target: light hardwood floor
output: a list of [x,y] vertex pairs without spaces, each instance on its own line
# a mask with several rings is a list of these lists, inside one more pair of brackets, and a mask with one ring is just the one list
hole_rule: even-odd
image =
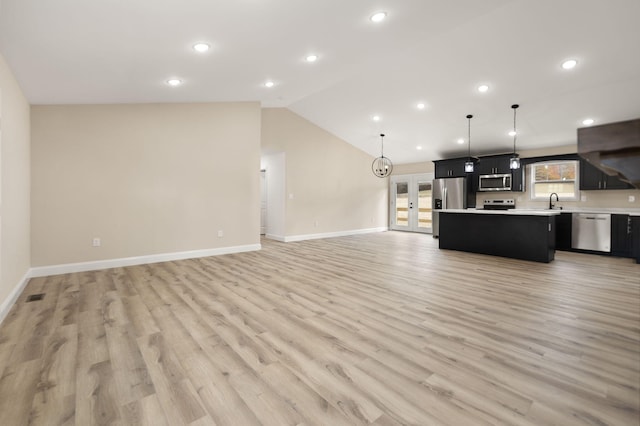
[[[430,236],[395,232],[292,243],[263,240],[263,251],[32,279],[0,329],[0,425],[87,425],[98,424],[199,425],[490,425],[638,425],[640,412],[640,266],[627,259],[559,252],[554,262],[545,264],[441,250]],[[24,303],[27,295],[45,293],[42,301]]]

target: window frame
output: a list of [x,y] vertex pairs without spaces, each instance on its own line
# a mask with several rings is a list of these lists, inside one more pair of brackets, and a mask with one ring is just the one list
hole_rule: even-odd
[[549,195],[543,196],[535,196],[536,193],[535,188],[536,183],[540,183],[547,182],[551,183],[555,181],[536,181],[536,175],[535,170],[536,166],[553,165],[569,163],[574,163],[575,165],[574,193],[573,197],[562,196],[563,201],[580,201],[580,161],[577,159],[550,159],[548,160],[532,162],[528,164],[529,168],[529,186],[530,200],[535,201],[539,201],[548,200]]

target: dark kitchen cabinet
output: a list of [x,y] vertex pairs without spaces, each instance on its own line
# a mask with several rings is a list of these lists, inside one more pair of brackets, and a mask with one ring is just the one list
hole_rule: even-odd
[[446,160],[442,160],[434,161],[435,173],[435,178],[465,177],[466,177],[470,174],[465,172],[464,167],[467,157],[463,158],[459,158]]
[[572,219],[572,213],[562,213],[556,217],[556,249],[566,251],[571,250]]
[[479,161],[477,165],[476,170],[477,174],[487,175],[494,174],[499,174],[512,173],[509,164],[509,160],[512,155],[510,154],[506,154],[504,155],[488,156],[480,157]]
[[632,257],[637,261],[635,262],[640,264],[640,216],[632,216],[631,219],[631,232],[632,230],[631,238],[631,242],[632,248],[631,253]]
[[519,169],[511,170],[512,176],[512,192],[525,192],[525,168],[522,164]]
[[625,189],[631,189],[634,187],[620,180],[614,176],[610,176],[598,169],[587,161],[583,159],[580,162],[580,190],[602,190]]
[[611,255],[621,257],[632,257],[632,241],[633,243],[631,220],[629,215],[613,214],[611,216]]

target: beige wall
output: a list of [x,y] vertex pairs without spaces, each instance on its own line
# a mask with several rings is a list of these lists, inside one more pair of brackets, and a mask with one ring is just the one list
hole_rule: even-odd
[[433,173],[435,169],[434,168],[434,162],[419,162],[421,163],[395,164],[394,165],[393,175],[417,174],[422,173]]
[[286,153],[286,209],[285,228],[286,236],[291,236],[367,229],[388,226],[388,180],[375,177],[371,171],[372,157],[331,134],[287,109],[281,108],[268,108],[262,110],[262,149],[264,154]]
[[0,127],[0,218],[0,307],[9,302],[10,295],[21,283],[30,266],[30,122],[30,107],[11,71],[0,54],[0,110],[1,114]]
[[[259,233],[260,105],[256,103],[225,103],[221,104],[172,104],[61,106],[32,106],[32,266],[51,265],[257,244]],[[94,236],[102,239],[102,247],[91,247]],[[217,234],[219,229],[225,233],[221,239]]]

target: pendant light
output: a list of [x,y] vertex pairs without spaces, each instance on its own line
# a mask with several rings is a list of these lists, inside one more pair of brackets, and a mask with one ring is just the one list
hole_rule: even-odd
[[519,106],[518,104],[514,104],[510,107],[513,109],[513,137],[513,154],[509,161],[510,165],[510,169],[514,170],[520,168],[520,159],[516,151],[516,139],[517,135],[516,128],[516,111]]
[[372,164],[372,170],[375,176],[382,178],[388,177],[392,173],[393,165],[390,159],[384,156],[383,151],[383,142],[384,134],[380,134],[381,140],[381,156],[375,159]]
[[465,117],[468,119],[468,159],[465,163],[464,169],[466,173],[473,173],[474,171],[474,163],[472,160],[470,152],[470,133],[471,135],[470,128],[471,119],[474,116],[469,114]]

